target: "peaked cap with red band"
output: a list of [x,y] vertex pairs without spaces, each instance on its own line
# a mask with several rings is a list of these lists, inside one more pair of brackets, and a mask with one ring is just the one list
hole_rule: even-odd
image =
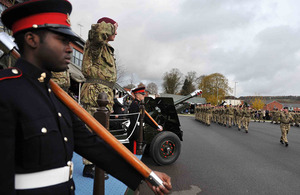
[[135,94],[140,93],[141,94],[145,94],[145,87],[139,87],[134,89],[131,91]]
[[31,0],[23,3],[17,4],[5,10],[2,14],[1,19],[4,25],[8,28],[12,30],[14,35],[19,32],[30,29],[39,29],[44,28],[55,32],[64,34],[78,39],[79,37],[72,31],[70,27],[71,25],[70,21],[69,16],[72,10],[72,6],[70,2],[66,0]]

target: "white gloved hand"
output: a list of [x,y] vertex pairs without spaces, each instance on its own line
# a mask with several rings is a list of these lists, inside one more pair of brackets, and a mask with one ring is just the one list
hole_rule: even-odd
[[163,131],[163,127],[160,125],[158,125],[158,129],[156,130],[160,131]]

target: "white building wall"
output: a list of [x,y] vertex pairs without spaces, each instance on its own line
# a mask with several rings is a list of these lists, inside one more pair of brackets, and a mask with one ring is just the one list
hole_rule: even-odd
[[234,106],[239,105],[241,104],[241,100],[233,99],[226,99],[224,105],[230,105],[230,104]]

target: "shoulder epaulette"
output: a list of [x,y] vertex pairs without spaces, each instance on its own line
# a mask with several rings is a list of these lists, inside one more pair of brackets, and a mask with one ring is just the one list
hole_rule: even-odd
[[0,81],[3,80],[11,79],[15,78],[18,78],[22,76],[22,71],[16,68],[6,68],[8,69],[4,69],[0,71]]

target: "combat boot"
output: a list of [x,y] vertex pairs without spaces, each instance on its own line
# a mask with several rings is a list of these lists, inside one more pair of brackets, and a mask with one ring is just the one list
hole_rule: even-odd
[[285,143],[280,139],[280,143],[283,144]]

